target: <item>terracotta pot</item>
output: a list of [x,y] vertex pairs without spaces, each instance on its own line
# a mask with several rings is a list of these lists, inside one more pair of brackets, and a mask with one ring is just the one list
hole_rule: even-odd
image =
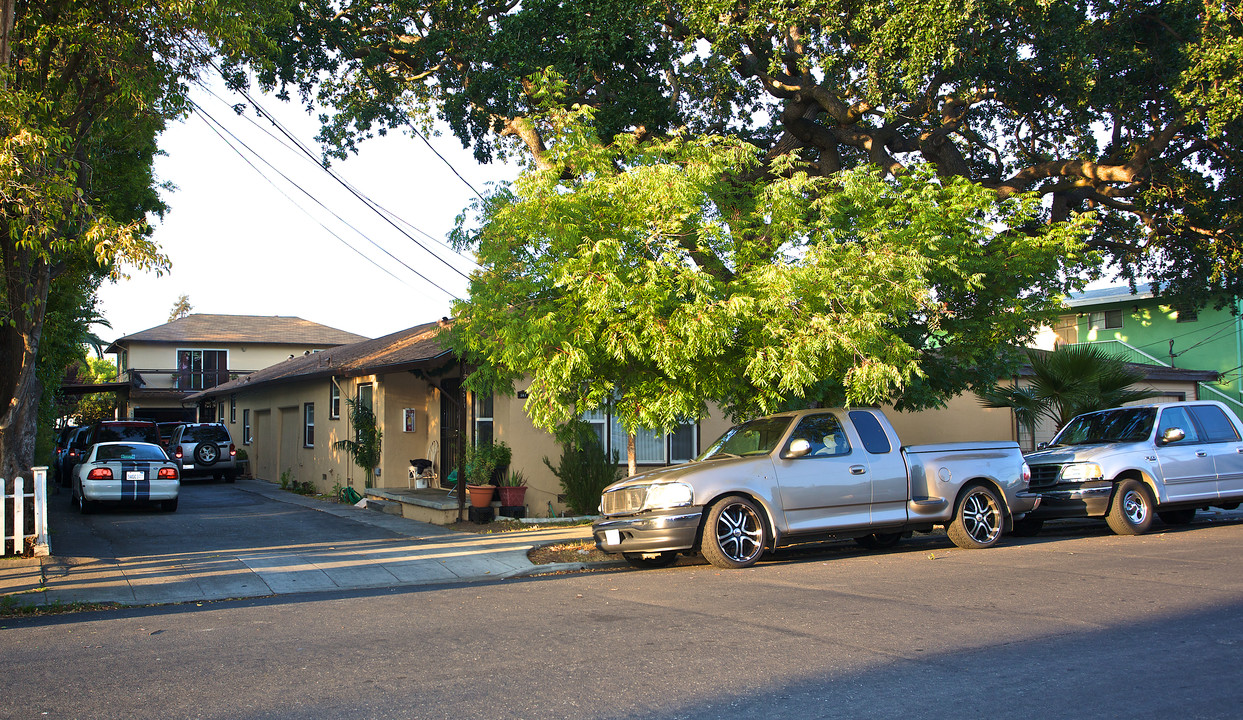
[[492,485],[467,485],[468,493],[472,507],[489,507],[491,503],[494,491],[496,487]]
[[499,486],[497,490],[499,494],[501,505],[505,507],[524,505],[525,492],[527,488],[523,486],[510,487],[504,486]]

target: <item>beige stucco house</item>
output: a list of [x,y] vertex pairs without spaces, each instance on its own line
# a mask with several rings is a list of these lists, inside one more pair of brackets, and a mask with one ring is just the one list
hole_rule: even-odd
[[[286,359],[271,366],[197,393],[187,398],[227,422],[238,445],[247,451],[254,475],[275,482],[282,480],[311,483],[321,492],[351,486],[366,495],[365,474],[335,442],[352,437],[347,402],[349,398],[372,407],[382,433],[382,453],[370,487],[374,496],[402,498],[404,515],[431,522],[450,522],[458,517],[457,501],[436,481],[425,491],[409,471],[413,460],[430,460],[436,479],[445,479],[456,466],[461,426],[470,440],[489,438],[506,442],[513,450],[512,467],[521,470],[528,480],[526,506],[531,517],[564,512],[558,480],[543,463],[545,456],[555,463],[561,449],[551,434],[533,427],[523,409],[526,386],[518,385],[515,396],[474,396],[462,393],[462,366],[438,338],[440,323],[428,323],[386,336]],[[1052,428],[1039,428],[1034,438],[1022,435],[1009,410],[983,408],[972,394],[952,399],[943,409],[913,413],[886,411],[906,444],[979,440],[1018,440],[1029,450],[1052,435]],[[679,463],[694,457],[730,425],[719,413],[665,435],[650,433],[636,440],[639,465],[645,467]],[[1212,373],[1138,365],[1148,374],[1148,386],[1159,389],[1167,399],[1196,399],[1196,384]],[[608,446],[625,456],[625,436],[605,412],[586,415]],[[1029,382],[1024,371],[1009,382]]]
[[293,317],[192,314],[168,323],[117,339],[105,351],[117,356],[118,378],[123,384],[118,391],[118,416],[164,421],[195,420],[197,412],[201,420],[216,420],[215,407],[183,403],[187,396],[288,359],[367,339],[363,336]]

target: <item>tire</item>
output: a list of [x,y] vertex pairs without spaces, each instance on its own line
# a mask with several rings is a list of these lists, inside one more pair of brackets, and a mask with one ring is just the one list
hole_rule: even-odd
[[1146,486],[1135,480],[1126,480],[1118,485],[1106,516],[1107,523],[1113,532],[1119,535],[1137,535],[1144,534],[1150,528],[1153,517],[1154,502]]
[[982,549],[995,545],[1001,537],[1004,520],[1004,511],[1001,503],[996,494],[988,487],[981,485],[975,485],[964,490],[957,503],[952,521],[947,528],[947,535],[956,546],[966,549]]
[[715,566],[730,569],[737,569],[752,566],[762,556],[768,542],[766,526],[759,508],[749,499],[737,495],[725,497],[711,507],[704,527],[701,551],[706,559]]
[[645,555],[641,553],[623,553],[624,559],[632,566],[636,568],[647,569],[655,569],[667,567],[676,562],[679,554],[673,550],[661,553]]
[[226,473],[225,478],[225,483],[235,483],[237,479],[236,473]]
[[1020,537],[1032,537],[1037,535],[1041,530],[1044,523],[1044,519],[1023,519],[1015,522],[1011,534]]
[[213,443],[204,442],[197,445],[193,454],[197,464],[206,465],[213,465],[220,457],[220,449]]
[[1194,520],[1197,511],[1195,507],[1177,510],[1157,511],[1157,516],[1164,524],[1172,526],[1181,526],[1189,524]]
[[860,537],[854,539],[857,544],[864,548],[873,550],[886,549],[894,546],[903,538],[903,533],[899,532],[893,533],[876,533]]
[[81,493],[73,493],[76,500],[75,505],[80,514],[84,515],[93,513],[95,509],[95,503],[86,499]]
[[173,498],[175,499],[161,501],[161,509],[165,512],[174,512],[177,510],[179,498]]

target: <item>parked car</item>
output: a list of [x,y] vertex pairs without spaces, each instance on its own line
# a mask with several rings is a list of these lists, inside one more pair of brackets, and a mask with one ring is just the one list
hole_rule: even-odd
[[1193,521],[1197,509],[1213,507],[1235,509],[1243,499],[1243,425],[1230,408],[1216,401],[1200,401],[1116,408],[1075,416],[1047,445],[1026,457],[1032,472],[1032,490],[1042,495],[1042,505],[1019,524],[1018,532],[1034,535],[1046,518],[1103,517],[1115,533],[1129,536],[1147,532],[1155,515],[1167,524],[1180,525]]
[[89,453],[90,446],[98,443],[126,441],[143,442],[161,445],[157,424],[151,421],[127,419],[121,420],[99,421],[83,428],[71,441],[69,450],[66,455],[64,467],[68,469],[68,478],[76,478],[78,467]]
[[180,464],[184,478],[194,475],[204,476],[209,475],[217,479],[223,479],[227,482],[235,482],[238,472],[236,456],[237,451],[227,427],[221,423],[188,423],[180,426],[175,430],[169,444],[169,450],[174,460]]
[[731,428],[693,462],[634,476],[606,487],[601,502],[602,519],[592,526],[597,547],[607,552],[620,553],[634,565],[651,567],[671,563],[679,553],[701,552],[715,566],[738,569],[755,563],[765,551],[789,544],[823,538],[854,538],[867,547],[889,546],[915,531],[925,531],[943,523],[952,542],[963,548],[984,548],[995,544],[1013,521],[1038,505],[1038,497],[1027,492],[1028,475],[1019,446],[1012,442],[980,442],[902,447],[896,433],[881,411],[869,409],[837,410],[816,409],[768,416]]
[[71,503],[83,514],[91,512],[101,503],[158,503],[164,511],[172,512],[178,508],[180,477],[177,465],[169,459],[163,448],[157,443],[121,441],[92,444],[73,480]]
[[181,426],[185,422],[178,421],[176,422],[159,422],[157,425],[160,435],[160,442],[163,447],[168,447],[172,437],[177,427]]
[[69,448],[70,441],[74,434],[79,430],[79,426],[68,426],[59,429],[56,434],[54,444],[51,464],[52,482],[62,486],[68,486],[68,478],[64,470],[64,460]]

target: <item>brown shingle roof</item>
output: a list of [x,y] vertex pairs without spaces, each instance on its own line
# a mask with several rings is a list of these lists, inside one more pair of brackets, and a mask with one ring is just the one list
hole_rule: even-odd
[[375,339],[336,347],[308,355],[298,356],[243,377],[190,396],[185,399],[191,401],[263,385],[333,376],[350,377],[407,370],[448,355],[450,351],[438,339],[439,323],[431,322]]
[[118,339],[108,348],[108,352],[115,352],[118,345],[135,342],[154,343],[230,343],[298,345],[329,347],[364,341],[366,337],[295,317],[200,314],[191,314],[183,318]]

